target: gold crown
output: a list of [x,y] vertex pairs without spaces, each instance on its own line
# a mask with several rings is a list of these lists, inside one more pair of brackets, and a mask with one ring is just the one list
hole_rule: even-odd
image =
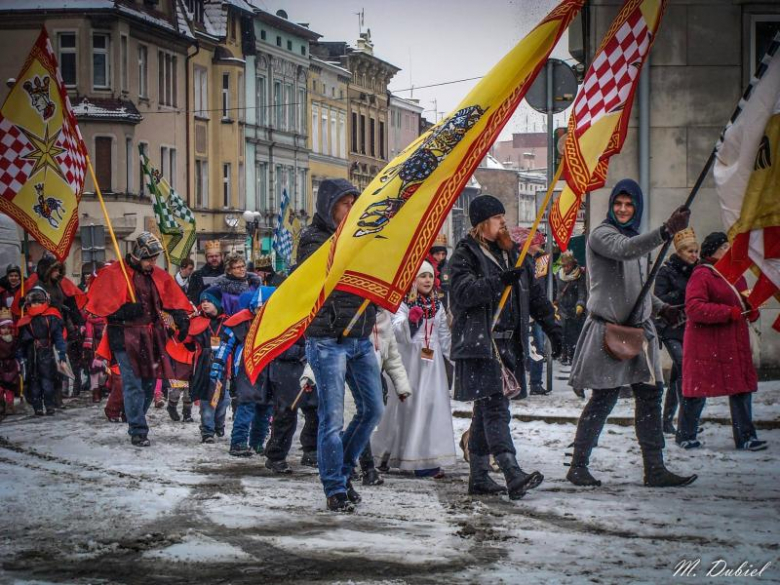
[[7,308],[4,307],[0,309],[0,322],[10,320],[12,321],[13,319],[11,311]]
[[262,255],[257,257],[254,264],[256,269],[263,268],[272,267],[273,263],[272,255]]
[[446,247],[447,245],[447,238],[446,234],[442,233],[440,233],[436,238],[434,241],[434,245],[437,246],[442,246]]
[[693,229],[689,227],[678,232],[674,235],[673,242],[675,249],[680,249],[683,245],[694,244],[696,243],[696,235]]
[[205,253],[208,253],[214,251],[221,253],[221,244],[219,240],[213,240],[204,242],[204,247]]

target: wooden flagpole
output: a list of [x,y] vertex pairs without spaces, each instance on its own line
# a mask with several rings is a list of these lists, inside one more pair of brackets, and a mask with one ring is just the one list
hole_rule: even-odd
[[[553,191],[561,176],[564,164],[560,164],[551,184],[549,186],[545,197],[521,251],[515,267],[521,267],[526,257],[533,238],[537,230],[545,211],[548,207]],[[495,328],[501,313],[508,299],[512,289],[511,285],[504,288],[498,308],[495,313],[491,327],[491,331]],[[550,266],[548,269],[552,269],[552,259],[550,258],[549,262]],[[550,233],[547,237],[551,237]]]
[[136,296],[128,274],[124,259],[119,248],[118,244],[108,213],[95,173],[91,160],[87,153],[86,160],[95,189],[112,241],[117,258],[126,281],[132,302],[136,303]]

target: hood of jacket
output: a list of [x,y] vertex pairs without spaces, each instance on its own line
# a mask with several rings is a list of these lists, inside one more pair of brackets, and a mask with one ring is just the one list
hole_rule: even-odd
[[[616,184],[610,195],[607,213],[607,216],[604,222],[613,225],[624,235],[628,237],[633,237],[639,234],[643,209],[643,195],[640,187],[633,179],[623,179]],[[614,215],[613,208],[614,202],[618,195],[627,195],[631,197],[635,208],[635,212],[630,221],[625,224],[621,224]]]
[[321,182],[317,193],[316,212],[315,216],[319,218],[323,224],[335,232],[338,227],[333,220],[332,215],[333,208],[340,198],[352,193],[357,199],[360,193],[357,188],[345,179],[329,179]]

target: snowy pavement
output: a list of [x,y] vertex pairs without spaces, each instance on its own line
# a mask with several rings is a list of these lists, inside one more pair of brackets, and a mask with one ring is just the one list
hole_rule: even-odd
[[[125,425],[107,423],[100,407],[77,401],[55,419],[14,416],[0,424],[0,582],[89,584],[216,583],[440,584],[445,583],[731,583],[745,580],[780,584],[780,429],[759,432],[771,447],[762,453],[735,452],[729,426],[707,423],[700,451],[683,451],[667,440],[667,464],[674,471],[698,473],[700,479],[690,487],[664,490],[643,488],[639,450],[631,427],[608,424],[593,455],[592,472],[605,483],[600,489],[578,489],[565,481],[564,453],[574,434],[574,425],[513,420],[512,427],[521,466],[544,472],[545,483],[522,500],[466,496],[467,465],[460,461],[444,480],[421,479],[390,472],[383,486],[361,489],[364,500],[354,516],[335,516],[324,511],[324,499],[315,470],[299,467],[298,443],[289,459],[296,473],[280,478],[263,467],[263,458],[237,459],[228,456],[226,438],[213,445],[200,444],[197,424],[173,423],[163,410],[150,410],[152,449],[130,447]],[[554,395],[521,401],[512,407],[519,413],[575,413],[583,404],[568,388],[556,386]],[[763,383],[754,405],[755,419],[779,422],[780,382]],[[736,569],[744,560],[758,570],[770,563],[759,578],[706,577],[707,570],[720,558]],[[673,576],[679,560],[702,561],[689,577]],[[621,400],[615,413],[631,416],[632,401]],[[456,440],[466,428],[469,420],[456,417]],[[705,415],[723,411],[722,399],[713,401]]]

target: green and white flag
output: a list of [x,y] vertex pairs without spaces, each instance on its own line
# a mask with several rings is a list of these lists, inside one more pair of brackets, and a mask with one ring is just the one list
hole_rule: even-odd
[[152,202],[156,221],[171,263],[179,265],[183,259],[188,257],[196,239],[196,221],[195,216],[181,197],[170,186],[168,182],[156,168],[152,167],[147,156],[139,149],[143,171]]

